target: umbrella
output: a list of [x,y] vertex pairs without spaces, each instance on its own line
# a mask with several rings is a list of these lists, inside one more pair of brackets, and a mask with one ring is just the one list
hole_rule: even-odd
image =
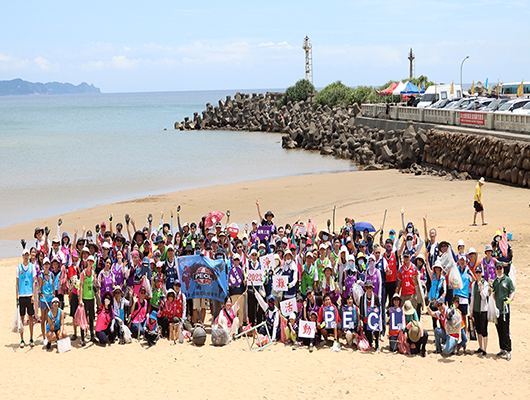
[[365,222],[356,222],[355,225],[356,230],[359,231],[364,231],[364,229],[368,229],[369,232],[374,232],[376,231],[372,224]]
[[209,227],[213,226],[223,218],[225,214],[221,212],[217,211],[213,211],[211,212],[205,216],[205,229],[209,228]]

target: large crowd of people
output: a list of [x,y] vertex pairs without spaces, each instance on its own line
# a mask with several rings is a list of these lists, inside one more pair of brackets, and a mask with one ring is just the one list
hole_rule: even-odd
[[[226,224],[204,217],[200,221],[181,224],[180,207],[166,221],[161,211],[160,224],[154,226],[151,213],[146,220],[146,226],[139,229],[134,219],[126,215],[125,221],[114,226],[112,215],[92,230],[74,231],[73,237],[61,230],[61,219],[51,240],[49,227],[35,229],[33,245],[22,240],[22,261],[16,271],[16,295],[18,311],[23,324],[29,325],[29,346],[35,346],[34,325],[40,321],[43,346],[49,349],[56,341],[69,337],[84,347],[88,340],[102,346],[116,342],[123,344],[135,339],[152,346],[161,338],[181,341],[207,322],[207,314],[211,313],[211,324],[226,330],[231,338],[262,323],[261,331],[272,340],[292,344],[293,349],[308,345],[309,351],[329,345],[330,350],[339,351],[341,346],[376,351],[385,343],[391,351],[425,356],[430,338],[424,322],[432,317],[435,353],[487,355],[488,324],[494,320],[499,339],[499,355],[511,360],[510,307],[515,294],[512,252],[504,232],[496,231],[490,243],[473,243],[478,250],[459,240],[455,247],[445,240],[438,241],[436,229],[428,227],[426,216],[419,228],[412,222],[405,223],[404,210],[401,210],[402,229],[377,229],[348,218],[338,231],[318,230],[312,220],[277,226],[270,210],[263,215],[256,199],[258,218],[239,231],[230,222],[230,212],[226,213]],[[223,303],[207,298],[187,299],[181,285],[178,258],[199,255],[223,262],[228,281],[228,295]],[[247,278],[253,270],[264,269],[259,260],[273,253],[274,265],[264,271],[262,282],[248,282]],[[289,315],[282,314],[280,303],[293,298],[297,304]],[[282,276],[287,284],[284,291],[273,285],[276,276]],[[313,323],[313,334],[299,335],[305,322]],[[472,350],[469,340],[476,337],[478,346]],[[267,227],[268,236],[260,235],[259,227]],[[26,346],[22,327],[20,347]],[[69,317],[73,324],[66,327]]]

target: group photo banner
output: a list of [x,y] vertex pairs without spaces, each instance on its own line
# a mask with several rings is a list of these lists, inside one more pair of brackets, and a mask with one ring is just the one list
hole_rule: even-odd
[[224,302],[228,292],[228,285],[225,264],[224,260],[213,260],[207,257],[198,255],[186,256],[178,257],[178,263],[181,280],[181,289],[188,299],[203,298],[211,299]]

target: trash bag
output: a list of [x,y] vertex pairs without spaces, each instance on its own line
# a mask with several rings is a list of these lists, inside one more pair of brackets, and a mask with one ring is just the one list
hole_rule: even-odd
[[454,264],[451,268],[449,272],[448,285],[448,289],[461,289],[463,288],[463,284],[461,276],[457,266]]
[[142,278],[142,287],[143,285],[146,289],[146,297],[148,298],[152,298],[152,290],[150,282],[146,275],[145,274]]
[[19,306],[17,306],[15,315],[13,321],[11,332],[16,333],[22,333],[24,330],[24,326],[22,320],[20,316],[20,310]]
[[453,334],[460,334],[462,325],[462,318],[460,313],[459,311],[454,309],[450,309],[447,315],[447,318],[445,323],[445,327],[446,333],[450,335]]
[[355,339],[357,342],[357,344],[358,350],[362,351],[366,351],[370,350],[371,347],[363,331],[362,333],[362,330],[360,334],[355,333]]
[[126,343],[132,343],[132,334],[129,328],[124,324],[122,325],[121,326],[121,331],[123,335],[123,337]]
[[451,247],[449,245],[448,251],[442,255],[439,259],[442,265],[443,269],[444,275],[448,276],[449,272],[453,266],[457,266],[452,255]]
[[400,353],[406,355],[410,355],[411,353],[410,345],[406,339],[406,338],[402,330],[400,330],[398,336],[398,349]]
[[80,327],[80,329],[86,330],[88,327],[88,323],[86,317],[85,310],[83,304],[80,304],[77,309],[74,316],[76,324]]
[[211,340],[213,345],[216,346],[222,346],[227,345],[230,341],[229,333],[227,329],[222,328],[217,325],[213,325],[211,331]]
[[360,300],[364,292],[363,288],[358,284],[354,284],[352,290],[355,303],[359,308],[360,305]]
[[510,266],[510,270],[508,275],[510,279],[511,279],[513,283],[514,289],[516,288],[516,271],[515,267],[512,262],[512,264]]
[[498,309],[496,305],[494,296],[493,294],[489,296],[488,302],[487,317],[489,322],[497,323],[498,318],[500,314]]

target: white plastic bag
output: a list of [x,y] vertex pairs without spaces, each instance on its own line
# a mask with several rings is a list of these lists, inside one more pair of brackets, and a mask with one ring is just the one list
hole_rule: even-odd
[[449,245],[448,251],[438,258],[441,263],[443,268],[444,275],[449,276],[449,272],[453,266],[457,266],[452,255],[451,247]]
[[229,334],[227,329],[224,329],[217,325],[213,325],[211,331],[211,336],[212,344],[215,346],[223,346],[228,344],[230,340]]
[[508,275],[510,279],[511,279],[513,283],[514,289],[516,288],[516,271],[515,267],[512,262],[512,264],[510,266],[510,271]]
[[144,275],[142,279],[142,287],[143,285],[146,289],[146,297],[148,298],[152,298],[152,291],[150,282],[146,275]]
[[487,317],[489,322],[497,323],[498,318],[500,314],[495,302],[495,298],[493,294],[489,296],[488,303]]
[[360,305],[360,300],[363,294],[364,294],[364,290],[363,289],[359,284],[355,283],[352,288],[354,300],[356,305],[359,307]]
[[121,328],[125,342],[127,343],[131,343],[132,341],[132,335],[130,329],[124,324],[120,326],[122,327]]
[[445,329],[447,334],[460,334],[461,330],[462,323],[462,319],[461,315],[459,311],[455,309],[450,309],[447,315],[447,318],[445,324]]
[[11,331],[14,333],[22,333],[24,330],[24,326],[22,320],[20,316],[19,306],[17,306],[16,311],[16,313],[14,317],[12,326]]
[[456,264],[451,267],[451,268],[449,272],[448,285],[448,289],[461,289],[463,288],[463,284],[461,276],[457,266],[456,265]]

